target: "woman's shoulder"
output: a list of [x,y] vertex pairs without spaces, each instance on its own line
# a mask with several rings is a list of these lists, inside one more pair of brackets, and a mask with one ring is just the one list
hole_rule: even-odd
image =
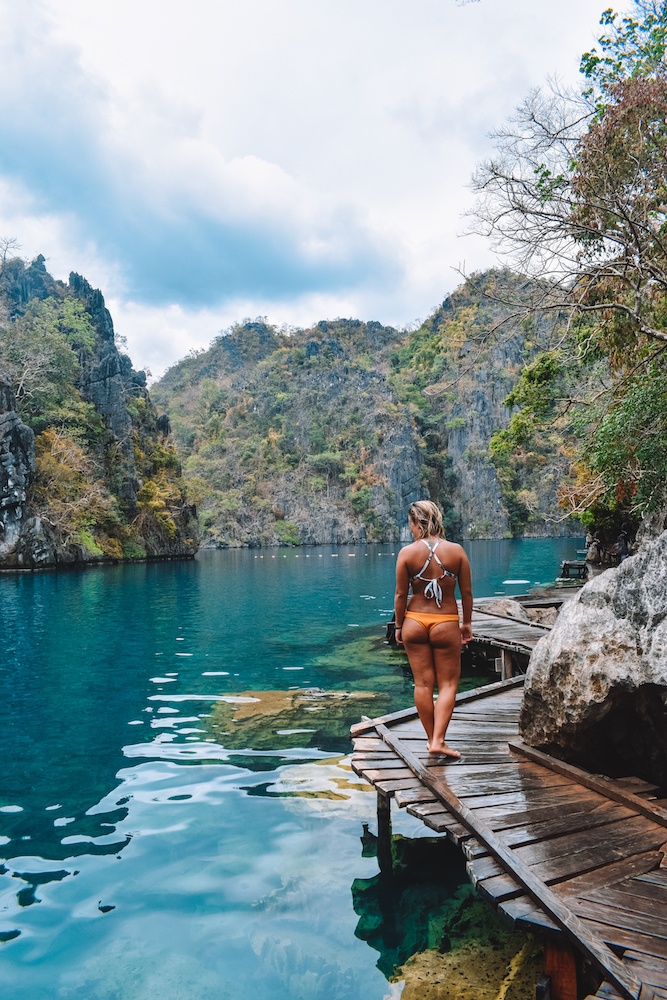
[[458,543],[452,542],[446,539],[441,540],[445,546],[445,550],[448,556],[452,558],[467,559],[467,555],[463,546]]

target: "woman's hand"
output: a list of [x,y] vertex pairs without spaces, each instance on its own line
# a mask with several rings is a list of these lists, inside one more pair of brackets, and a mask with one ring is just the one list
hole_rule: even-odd
[[395,629],[395,641],[398,646],[403,646],[402,638],[401,634],[403,629],[399,627]]
[[464,645],[472,641],[473,636],[472,633],[472,623],[464,623],[460,626],[461,638],[462,644]]

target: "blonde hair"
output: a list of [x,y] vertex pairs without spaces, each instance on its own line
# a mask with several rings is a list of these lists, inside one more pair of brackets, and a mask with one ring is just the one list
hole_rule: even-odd
[[408,510],[408,519],[420,530],[420,538],[431,537],[445,538],[445,533],[442,520],[442,515],[436,504],[428,500],[423,500],[412,503]]

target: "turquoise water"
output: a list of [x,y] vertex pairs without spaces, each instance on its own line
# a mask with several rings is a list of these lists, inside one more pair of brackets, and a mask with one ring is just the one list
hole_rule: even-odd
[[[411,684],[403,655],[383,645],[383,625],[391,613],[395,551],[391,546],[200,553],[196,561],[0,576],[3,774],[0,789],[0,846],[5,861],[0,880],[0,974],[5,1000],[139,1000],[197,998],[372,1000],[398,995],[377,967],[378,953],[360,937],[351,887],[377,875],[376,859],[362,855],[362,822],[374,820],[375,796],[349,769],[347,728],[363,714],[380,714],[411,704]],[[578,543],[568,539],[469,543],[476,594],[516,593],[557,576],[561,558],[572,557]],[[413,837],[426,833],[417,822],[397,814],[394,829]],[[290,690],[306,688],[330,692],[292,705]]]

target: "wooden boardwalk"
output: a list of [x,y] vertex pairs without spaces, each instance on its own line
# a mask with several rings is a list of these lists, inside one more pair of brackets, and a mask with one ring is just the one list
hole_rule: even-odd
[[466,855],[469,876],[480,893],[516,926],[543,934],[553,1000],[579,1000],[573,983],[575,951],[591,960],[603,982],[595,997],[634,1000],[667,999],[667,868],[662,868],[667,847],[667,802],[657,799],[655,787],[635,777],[613,780],[592,775],[525,746],[517,736],[523,677],[459,695],[447,738],[463,755],[461,762],[447,763],[428,754],[423,731],[413,709],[355,725],[351,731],[354,742],[352,769],[375,786],[378,794],[378,853],[381,870],[391,867],[390,800],[457,844]]
[[472,615],[473,641],[518,653],[523,653],[529,656],[538,640],[550,631],[549,627],[531,622],[527,622],[483,610],[483,606],[475,606]]

